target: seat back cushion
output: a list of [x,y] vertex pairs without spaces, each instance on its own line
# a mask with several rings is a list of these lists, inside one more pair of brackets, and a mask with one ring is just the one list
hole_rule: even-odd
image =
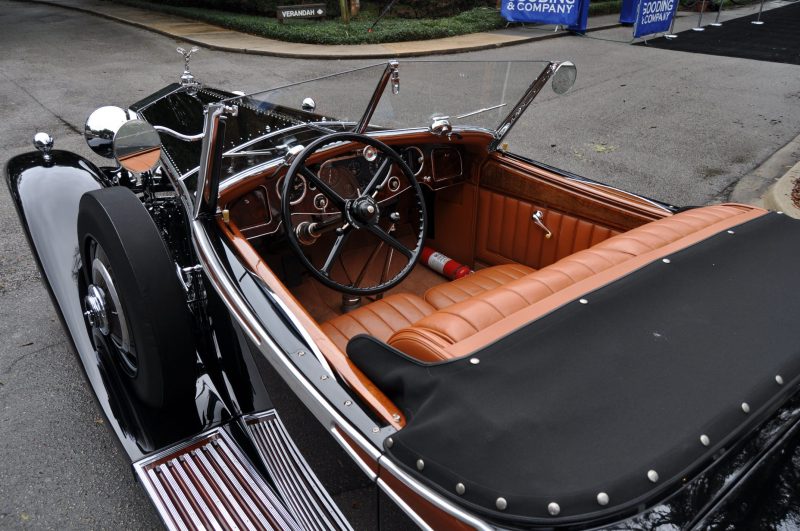
[[[457,350],[451,346],[471,338],[506,318],[547,298],[577,283],[646,253],[654,251],[687,238],[686,246],[693,244],[692,235],[711,227],[719,228],[705,237],[750,219],[754,210],[759,214],[765,211],[744,205],[718,205],[689,210],[645,225],[608,239],[590,248],[564,258],[549,266],[460,302],[441,309],[417,321],[414,325],[398,330],[389,338],[388,343],[399,350],[423,360],[452,358]],[[498,338],[485,337],[486,345]]]

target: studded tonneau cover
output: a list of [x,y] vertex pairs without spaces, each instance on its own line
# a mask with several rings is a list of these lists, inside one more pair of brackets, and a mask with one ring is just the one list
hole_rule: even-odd
[[352,340],[347,351],[362,370],[405,411],[409,423],[395,435],[388,453],[412,474],[445,495],[489,517],[521,523],[571,523],[654,502],[698,470],[714,454],[757,426],[796,389],[800,367],[800,300],[797,283],[800,254],[800,223],[778,214],[767,214],[653,263],[629,275],[564,306],[466,358],[436,364],[424,365],[363,335]]

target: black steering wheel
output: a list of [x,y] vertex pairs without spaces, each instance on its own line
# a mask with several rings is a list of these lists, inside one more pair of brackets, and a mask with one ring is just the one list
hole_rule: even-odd
[[[314,141],[294,158],[284,178],[281,193],[281,212],[287,238],[292,249],[311,274],[326,286],[348,294],[360,296],[381,293],[397,285],[411,272],[421,252],[427,224],[427,216],[422,191],[413,173],[400,155],[384,143],[365,135],[345,132],[329,134]],[[331,147],[335,154],[329,157],[313,156]]]

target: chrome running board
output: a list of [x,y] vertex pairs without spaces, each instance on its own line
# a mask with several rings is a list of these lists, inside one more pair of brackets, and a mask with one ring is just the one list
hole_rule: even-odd
[[191,440],[134,463],[134,470],[169,530],[211,529],[215,530],[250,529],[301,530],[300,526],[284,507],[276,495],[264,481],[232,438],[220,427]]
[[303,527],[310,530],[353,530],[305,460],[288,433],[275,410],[243,417],[246,426],[278,491],[286,505]]

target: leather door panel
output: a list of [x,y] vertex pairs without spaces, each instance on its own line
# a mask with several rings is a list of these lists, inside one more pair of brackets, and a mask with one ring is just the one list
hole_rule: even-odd
[[[489,264],[498,264],[516,262],[538,269],[553,263],[564,257],[589,247],[619,233],[618,231],[518,199],[481,188],[479,196],[476,253],[478,259]],[[543,213],[543,221],[552,233],[552,237],[548,239],[544,230],[532,221],[532,216],[538,210]]]

